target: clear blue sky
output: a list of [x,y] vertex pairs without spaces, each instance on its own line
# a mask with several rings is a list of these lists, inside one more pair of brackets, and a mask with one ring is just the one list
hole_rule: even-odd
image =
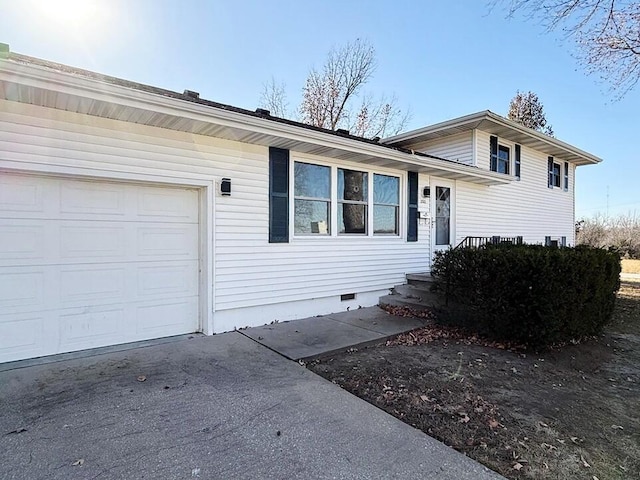
[[[311,66],[320,66],[330,48],[362,37],[371,42],[377,51],[378,69],[368,88],[375,93],[395,93],[402,106],[412,109],[411,129],[485,109],[506,115],[509,101],[518,89],[538,93],[557,137],[604,159],[603,164],[578,168],[576,209],[578,218],[607,210],[611,214],[640,212],[640,156],[637,144],[640,133],[640,85],[620,101],[614,101],[597,77],[587,77],[571,55],[573,43],[563,41],[560,34],[548,34],[540,24],[520,18],[506,20],[504,11],[492,10],[484,0],[377,1],[233,0],[202,1],[180,0],[0,0],[0,42],[9,43],[12,51],[178,91],[186,89],[198,91],[203,98],[251,109],[257,107],[262,87],[272,76],[286,83],[291,106],[300,99],[300,89]],[[85,6],[94,3],[95,10]]]

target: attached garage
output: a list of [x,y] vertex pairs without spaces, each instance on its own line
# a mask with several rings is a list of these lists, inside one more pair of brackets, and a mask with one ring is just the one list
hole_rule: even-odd
[[0,173],[0,340],[0,362],[4,362],[97,347],[200,331],[199,318],[199,215],[199,189],[46,176]]

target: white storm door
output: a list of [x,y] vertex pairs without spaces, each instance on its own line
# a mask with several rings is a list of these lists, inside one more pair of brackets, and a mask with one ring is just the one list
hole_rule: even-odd
[[455,240],[455,218],[454,220],[455,207],[454,203],[455,195],[454,183],[449,181],[432,178],[430,187],[431,207],[432,216],[431,221],[431,229],[432,251],[434,253],[452,247]]

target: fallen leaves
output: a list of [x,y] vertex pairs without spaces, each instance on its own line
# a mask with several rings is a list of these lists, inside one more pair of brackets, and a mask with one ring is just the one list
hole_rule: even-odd
[[82,466],[84,464],[85,460],[82,458],[79,459],[72,463],[72,466]]
[[145,382],[147,378],[145,377],[147,376],[141,375],[137,377],[137,381],[140,382]]
[[[512,351],[519,351],[525,349],[521,345],[502,342],[492,341],[473,333],[470,333],[459,328],[432,324],[398,336],[393,339],[386,342],[386,346],[409,346],[430,344],[435,341],[441,340],[447,343],[455,342],[456,344],[473,345]],[[515,370],[514,373],[519,373]]]
[[432,311],[412,308],[408,306],[395,306],[384,304],[379,306],[388,313],[395,316],[404,317],[414,317],[426,319],[434,319],[435,315]]

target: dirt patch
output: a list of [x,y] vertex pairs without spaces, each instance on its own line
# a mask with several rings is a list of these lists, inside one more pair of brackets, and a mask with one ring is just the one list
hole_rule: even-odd
[[516,346],[492,343],[475,336],[435,326],[426,327],[401,336],[387,344],[349,352],[309,364],[310,369],[402,420],[477,460],[509,478],[588,479],[640,479],[640,284],[623,284],[617,303],[614,322],[603,335],[583,343],[540,353],[527,352]]
[[622,268],[622,272],[625,273],[640,274],[640,260],[632,259],[623,259],[621,262]]

